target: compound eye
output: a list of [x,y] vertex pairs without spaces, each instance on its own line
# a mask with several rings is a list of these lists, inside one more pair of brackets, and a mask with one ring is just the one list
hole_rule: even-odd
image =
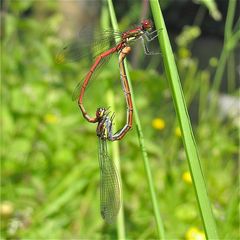
[[101,108],[98,108],[96,111],[96,116],[99,117],[100,117],[101,113]]
[[103,108],[98,108],[96,112],[96,117],[98,117],[98,118],[103,116],[105,112],[105,109]]
[[153,25],[151,20],[143,20],[142,23],[142,27],[144,30],[148,30],[147,31],[152,29],[152,25]]

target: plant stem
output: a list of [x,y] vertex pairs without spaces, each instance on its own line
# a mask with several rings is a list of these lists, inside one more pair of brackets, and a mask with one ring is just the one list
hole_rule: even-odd
[[229,94],[233,92],[236,86],[236,80],[235,76],[236,72],[235,67],[235,57],[233,52],[232,52],[229,57],[229,61],[227,63],[227,73],[228,73],[227,75],[228,79],[227,84],[228,82],[228,92]]
[[209,113],[210,117],[212,115],[217,104],[218,94],[219,89],[221,84],[221,82],[224,72],[227,60],[229,55],[234,48],[234,42],[233,45],[229,47],[229,43],[236,34],[233,35],[232,31],[232,27],[233,21],[236,5],[236,0],[229,0],[229,2],[226,20],[225,28],[224,33],[225,33],[224,40],[223,50],[222,50],[217,68],[215,74],[213,81],[212,90],[212,102],[209,109]]
[[[123,201],[122,181],[121,174],[120,158],[119,151],[119,143],[118,141],[114,141],[113,143],[112,141],[112,151],[113,161],[115,164],[117,168],[119,175],[119,182],[121,189],[121,197]],[[124,240],[125,239],[126,239],[125,233],[124,216],[123,206],[123,202],[122,200],[122,205],[120,209],[117,221],[118,229],[118,239]],[[108,105],[111,106],[111,109],[114,113],[115,111],[115,107],[114,94],[112,90],[108,90],[107,95]]]
[[[143,133],[138,113],[135,101],[134,95],[130,78],[126,62],[125,60],[126,72],[126,73],[129,83],[129,85],[132,96],[132,100],[134,112],[134,117],[137,129],[138,136],[140,147],[142,153],[144,164],[146,174],[152,202],[155,218],[157,229],[159,239],[165,239],[164,229],[162,220],[160,214],[157,198],[156,193],[154,187],[152,175],[150,168],[150,166],[148,156],[145,145]],[[108,0],[110,16],[114,30],[118,30],[118,26],[112,2],[111,0]]]
[[[112,151],[113,161],[115,164],[117,168],[119,175],[119,181],[121,192],[121,197],[123,201],[122,181],[121,174],[120,158],[119,149],[119,143],[118,141],[114,141],[111,145],[112,145]],[[117,225],[118,239],[124,240],[125,239],[126,239],[125,233],[124,216],[123,206],[123,202],[122,200],[122,205],[119,212],[117,221]],[[105,29],[109,28],[109,16],[108,9],[106,4],[104,4],[102,10],[102,24]],[[111,109],[114,113],[115,111],[115,106],[114,95],[113,90],[108,90],[107,93],[107,98],[108,106],[111,106]]]

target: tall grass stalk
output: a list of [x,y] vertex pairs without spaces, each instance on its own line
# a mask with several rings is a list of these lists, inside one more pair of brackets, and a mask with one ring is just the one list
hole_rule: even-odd
[[199,123],[201,123],[205,116],[207,107],[207,99],[206,97],[209,91],[210,85],[209,83],[210,79],[210,75],[207,71],[203,71],[200,76],[200,80],[199,97],[199,102],[198,115]]
[[[119,142],[117,141],[115,141],[111,144],[112,148],[112,153],[113,161],[115,164],[117,168],[119,175],[120,187],[122,192],[121,195],[123,201],[123,198],[122,184],[121,171],[120,161],[119,148]],[[123,203],[122,201],[122,205],[120,209],[117,221],[117,225],[118,239],[119,239],[123,240],[126,239],[125,234],[124,215],[123,207]],[[109,27],[109,14],[107,6],[107,4],[104,4],[102,8],[101,23],[102,28],[104,29],[108,29]],[[114,112],[115,112],[115,107],[114,94],[112,88],[111,89],[107,91],[107,100],[108,106],[111,106],[111,111]]]
[[[119,174],[119,178],[121,190],[121,195],[123,201],[122,178],[121,177],[121,167],[120,160],[119,147],[119,143],[118,141],[114,141],[112,144],[112,154],[113,160],[117,168]],[[125,239],[126,239],[125,233],[124,216],[123,206],[123,202],[122,201],[122,205],[120,209],[117,221],[118,239],[124,240]],[[114,94],[112,90],[108,90],[107,95],[107,101],[113,112],[115,112],[115,107]]]
[[213,95],[212,96],[212,103],[209,110],[209,115],[213,115],[212,114],[216,106],[218,96],[218,92],[220,87],[224,72],[227,60],[229,56],[233,50],[236,46],[240,38],[240,32],[239,28],[234,34],[233,31],[233,22],[235,13],[236,5],[236,0],[229,0],[228,8],[225,26],[224,35],[224,40],[223,49],[220,56],[218,66],[216,70],[215,75],[213,80],[212,91]]
[[227,80],[228,86],[228,93],[232,93],[236,87],[236,83],[235,64],[236,66],[235,62],[235,58],[234,53],[231,53],[229,57],[229,59],[227,63],[227,71],[228,75],[227,73],[228,82]]
[[[162,220],[160,214],[158,203],[155,190],[154,187],[153,180],[147,153],[144,140],[143,133],[138,113],[136,106],[133,89],[132,88],[131,80],[129,74],[126,62],[125,61],[126,68],[126,72],[129,82],[130,89],[132,94],[132,98],[134,113],[134,117],[136,125],[138,136],[140,146],[143,157],[144,165],[149,188],[150,191],[154,214],[155,217],[157,230],[159,239],[165,239],[164,229]],[[111,0],[108,0],[109,9],[112,25],[114,29],[114,30],[118,30],[118,26],[116,17],[113,5]]]
[[218,236],[216,227],[212,212],[211,206],[208,197],[206,186],[204,179],[197,148],[194,137],[184,97],[178,73],[177,68],[167,32],[167,31],[162,14],[158,1],[154,0],[150,0],[151,7],[155,24],[157,29],[163,29],[159,34],[159,42],[163,57],[164,66],[171,90],[176,111],[182,134],[182,137],[188,161],[189,166],[198,203],[203,223],[206,235],[208,239],[218,239]]

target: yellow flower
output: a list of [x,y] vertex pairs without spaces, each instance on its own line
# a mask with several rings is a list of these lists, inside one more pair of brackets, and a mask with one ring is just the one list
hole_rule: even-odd
[[14,210],[14,208],[11,202],[3,202],[2,204],[1,202],[0,209],[0,215],[3,216],[8,216],[12,214]]
[[192,182],[192,180],[191,175],[189,171],[185,171],[182,176],[183,181],[185,181],[187,183],[191,184]]
[[177,137],[181,137],[182,136],[181,131],[181,130],[178,126],[175,130],[175,133]]
[[195,227],[191,227],[186,233],[185,238],[186,236],[186,240],[206,240],[204,232]]
[[155,118],[154,120],[153,118],[152,124],[153,128],[160,130],[164,129],[165,127],[165,121],[163,119],[159,118]]
[[57,123],[58,119],[56,115],[52,114],[48,114],[50,113],[46,114],[44,117],[44,120],[47,124],[48,123],[52,124]]

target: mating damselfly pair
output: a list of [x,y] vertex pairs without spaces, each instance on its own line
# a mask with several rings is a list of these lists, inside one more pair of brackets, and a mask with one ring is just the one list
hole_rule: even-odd
[[[138,40],[142,41],[144,51],[146,55],[154,55],[159,53],[149,51],[148,43],[155,39],[158,36],[159,30],[153,30],[153,24],[151,20],[143,20],[140,25],[125,32],[118,32],[111,30],[106,31],[99,35],[98,39],[94,42],[94,46],[98,51],[91,68],[81,82],[76,87],[73,94],[73,100],[78,100],[78,104],[83,116],[88,122],[97,123],[97,130],[96,130],[99,141],[98,155],[100,170],[100,209],[102,217],[107,223],[113,223],[119,211],[121,204],[121,191],[118,173],[114,163],[108,154],[107,145],[107,141],[121,140],[132,127],[133,113],[133,107],[131,93],[128,79],[126,73],[124,59],[127,57],[131,50],[131,45]],[[127,117],[125,125],[115,133],[113,133],[113,122],[115,115],[110,113],[109,109],[102,107],[97,108],[95,116],[89,116],[83,104],[83,98],[85,94],[85,91],[89,83],[94,77],[94,73],[107,62],[109,61],[111,56],[115,54],[118,54],[120,77],[127,107]],[[57,56],[57,61],[61,63],[67,58],[76,59],[81,59],[82,56],[77,47],[76,48],[71,45],[63,48]],[[114,43],[116,38],[119,38],[118,42]]]

